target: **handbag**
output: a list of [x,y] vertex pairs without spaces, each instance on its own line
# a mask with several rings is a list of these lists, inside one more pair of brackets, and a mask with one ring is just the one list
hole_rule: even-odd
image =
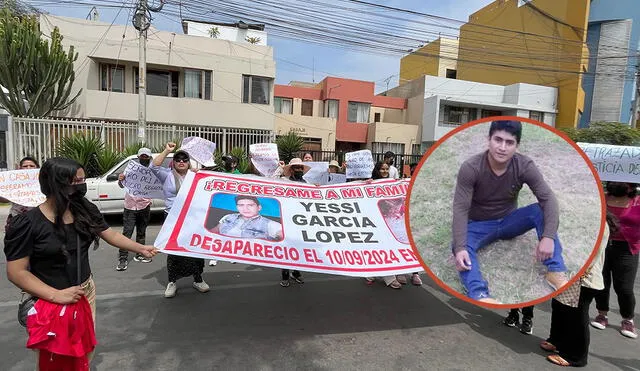
[[[28,314],[34,306],[38,299],[38,298],[27,293],[23,291],[22,294],[22,298],[18,306],[18,321],[21,326],[27,328],[27,318]],[[77,234],[77,249],[76,253],[77,257],[77,286],[81,285],[81,251],[80,238]]]

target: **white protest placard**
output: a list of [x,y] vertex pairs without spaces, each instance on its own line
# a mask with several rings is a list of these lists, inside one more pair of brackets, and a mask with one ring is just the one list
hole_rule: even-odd
[[45,201],[45,195],[41,193],[38,178],[40,169],[25,169],[23,170],[17,170],[0,172],[0,197],[4,198],[14,203],[29,207],[34,207],[39,205]]
[[335,173],[330,173],[326,172],[321,175],[317,180],[317,182],[311,184],[327,185],[332,184],[337,184],[346,183],[346,176],[345,174]]
[[346,179],[359,178],[371,178],[374,167],[374,163],[372,155],[370,150],[361,150],[358,151],[346,153],[345,157],[347,165],[346,168]]
[[603,181],[612,181],[623,182],[640,183],[640,147],[622,146],[587,143],[577,143],[589,158]]
[[370,183],[346,184],[317,187],[306,183],[293,183],[267,178],[201,171],[188,173],[154,244],[161,252],[177,255],[239,262],[262,266],[359,277],[385,276],[423,271],[409,243],[405,221],[405,198],[410,182],[402,180],[386,180]]
[[188,137],[183,139],[180,150],[187,152],[191,158],[199,163],[204,166],[214,166],[215,162],[213,158],[216,148],[216,144],[210,141],[203,138],[197,137]]
[[279,157],[277,144],[273,143],[260,143],[258,144],[252,144],[249,146],[249,150],[251,161],[257,170],[263,175],[269,177],[273,175],[279,166]]
[[328,171],[328,162],[305,162],[303,163],[311,168],[304,174],[303,178],[307,183],[314,184],[325,184],[321,182],[322,178]]
[[134,197],[138,197],[156,199],[164,199],[163,186],[162,182],[157,178],[151,170],[135,161],[129,161],[124,172],[125,178],[122,183],[128,193]]

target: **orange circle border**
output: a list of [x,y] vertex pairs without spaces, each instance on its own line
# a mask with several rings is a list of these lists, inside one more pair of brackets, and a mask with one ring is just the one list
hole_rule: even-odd
[[[420,263],[426,272],[434,282],[452,296],[475,305],[491,309],[511,309],[537,305],[551,299],[566,290],[580,278],[596,256],[603,237],[606,220],[606,205],[604,191],[601,180],[591,161],[580,147],[564,133],[549,125],[529,118],[514,116],[494,116],[471,121],[450,131],[432,145],[430,149],[423,155],[412,175],[405,202],[405,207],[407,211],[405,215],[405,221],[411,246]],[[510,120],[530,123],[548,130],[561,137],[579,153],[590,169],[599,189],[601,204],[601,227],[596,242],[588,259],[579,271],[561,288],[541,298],[517,304],[498,304],[486,303],[472,299],[453,289],[437,277],[424,262],[418,250],[412,235],[410,216],[411,210],[410,206],[411,196],[416,177],[429,156],[445,141],[459,132],[476,125],[499,120]]]

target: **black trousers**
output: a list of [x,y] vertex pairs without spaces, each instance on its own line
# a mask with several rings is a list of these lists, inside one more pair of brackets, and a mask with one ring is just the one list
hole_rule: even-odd
[[533,318],[533,314],[534,306],[528,306],[526,307],[518,308],[514,308],[510,310],[510,314],[518,314],[520,309],[524,317]]
[[633,319],[634,315],[636,301],[633,290],[639,263],[639,255],[632,255],[627,242],[623,241],[615,241],[611,240],[606,248],[605,255],[605,260],[603,268],[603,275],[605,288],[599,292],[596,298],[596,308],[600,311],[609,311],[610,289],[612,285],[617,297],[621,316],[625,319]]
[[556,299],[552,299],[552,311],[550,335],[547,341],[556,346],[559,355],[573,366],[578,367],[587,366],[590,341],[589,322],[589,306],[594,297],[599,294],[599,290],[595,290],[583,287],[581,287],[580,297],[578,307],[574,308],[563,304]]
[[[281,271],[282,275],[282,280],[288,280],[290,277],[290,270],[286,269],[282,269]],[[299,271],[295,270],[294,269],[292,273],[291,271],[291,275],[296,278],[299,277],[301,277],[301,273]]]
[[[123,214],[123,229],[122,234],[127,238],[131,239],[134,229],[136,230],[136,242],[142,244],[146,244],[146,231],[150,218],[150,205],[144,209],[138,210],[130,210],[125,208]],[[119,258],[124,259],[128,258],[128,250],[119,249]]]

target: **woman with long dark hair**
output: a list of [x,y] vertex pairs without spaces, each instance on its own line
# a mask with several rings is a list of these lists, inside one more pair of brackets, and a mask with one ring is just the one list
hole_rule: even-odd
[[[184,179],[191,167],[190,162],[190,157],[187,152],[179,150],[173,155],[172,163],[170,168],[162,167],[162,163],[169,153],[173,152],[176,148],[176,143],[170,142],[166,144],[164,151],[154,158],[150,169],[158,178],[163,184],[163,190],[165,197],[165,203],[166,207],[164,216],[167,216],[180,189]],[[202,275],[205,263],[204,259],[172,255],[167,255],[167,263],[168,283],[164,295],[165,298],[171,298],[175,296],[177,292],[177,280],[184,277],[193,276],[194,280],[192,284],[193,288],[202,293],[208,292],[210,289],[209,285],[203,280]]]
[[[6,226],[8,226],[12,219],[17,216],[26,212],[32,209],[32,207],[21,205],[15,203],[11,203],[11,208],[8,216],[6,222]],[[22,170],[25,169],[35,169],[39,168],[38,161],[34,158],[30,156],[26,156],[20,160],[18,169]],[[4,203],[8,203],[12,201],[10,201],[4,198],[0,197],[0,202]]]
[[[91,307],[92,314],[95,324],[95,289],[89,259],[89,247],[100,237],[110,245],[152,258],[158,251],[152,246],[144,246],[127,238],[109,227],[97,207],[84,197],[86,193],[85,172],[82,166],[73,160],[64,158],[52,158],[45,162],[39,174],[40,191],[47,197],[45,202],[23,214],[16,216],[9,226],[4,241],[4,251],[7,262],[7,277],[15,285],[27,294],[52,303],[65,305],[78,302],[82,296],[86,297]],[[80,263],[80,276],[78,281],[78,259]]]
[[617,217],[620,225],[618,233],[612,233],[606,249],[603,272],[605,288],[595,297],[598,314],[590,324],[595,328],[603,331],[608,325],[608,319],[610,290],[612,285],[617,296],[620,312],[622,318],[620,332],[623,336],[634,339],[638,336],[634,321],[635,304],[634,285],[639,263],[640,243],[640,198],[637,194],[635,183],[607,182],[606,187],[607,193],[606,198],[608,211]]

